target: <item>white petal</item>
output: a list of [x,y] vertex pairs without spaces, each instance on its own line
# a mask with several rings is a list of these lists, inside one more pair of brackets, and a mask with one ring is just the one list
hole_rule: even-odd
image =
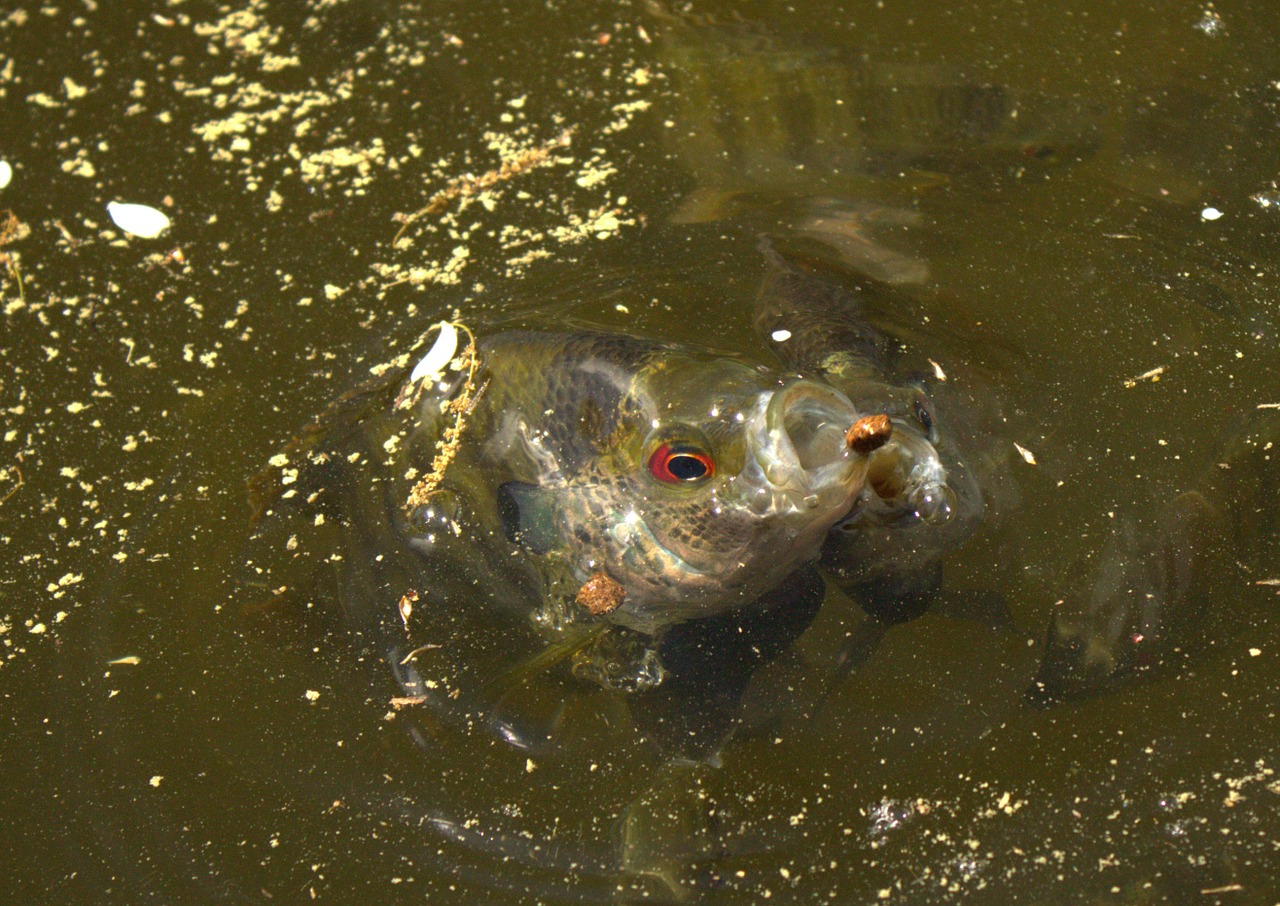
[[410,382],[415,382],[425,377],[436,379],[443,373],[444,369],[455,356],[458,345],[458,332],[451,322],[439,322],[440,333],[432,347],[414,367],[409,378]]
[[10,183],[12,176],[12,166],[6,161],[0,159],[0,189],[4,188]]
[[145,205],[112,202],[107,205],[107,212],[116,226],[127,233],[144,238],[156,238],[170,226],[170,220],[163,212]]

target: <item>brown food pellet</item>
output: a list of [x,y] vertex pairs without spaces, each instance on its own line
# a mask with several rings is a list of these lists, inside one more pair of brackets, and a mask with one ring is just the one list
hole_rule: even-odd
[[577,592],[576,602],[587,609],[592,615],[600,615],[608,613],[620,606],[625,596],[625,588],[603,572],[595,572]]
[[846,441],[851,449],[863,455],[867,455],[884,445],[889,439],[892,433],[892,424],[888,416],[884,414],[863,416],[853,424],[846,434]]

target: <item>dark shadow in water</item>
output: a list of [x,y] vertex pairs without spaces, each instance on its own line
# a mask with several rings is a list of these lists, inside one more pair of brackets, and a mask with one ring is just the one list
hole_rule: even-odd
[[658,651],[670,674],[656,689],[634,696],[631,711],[640,731],[671,760],[716,762],[720,750],[738,721],[741,699],[754,673],[786,651],[811,624],[821,605],[826,587],[815,569],[810,567],[792,574],[782,585],[746,609],[679,625],[666,634]]

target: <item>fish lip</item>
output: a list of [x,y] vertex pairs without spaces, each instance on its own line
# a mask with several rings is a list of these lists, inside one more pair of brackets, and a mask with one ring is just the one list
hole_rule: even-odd
[[846,499],[861,490],[868,457],[851,450],[845,440],[846,431],[861,416],[856,407],[843,393],[826,384],[806,379],[799,379],[759,398],[747,436],[751,455],[749,465],[759,472],[762,485],[789,498],[794,507],[806,509],[836,502],[830,498]]

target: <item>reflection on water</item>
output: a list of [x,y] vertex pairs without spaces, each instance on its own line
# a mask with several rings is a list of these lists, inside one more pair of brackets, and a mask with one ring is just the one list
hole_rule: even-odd
[[[0,154],[14,173],[0,200],[32,232],[4,246],[0,532],[8,874],[16,890],[69,901],[338,898],[584,900],[1008,902],[1013,899],[1271,903],[1275,896],[1274,418],[1275,219],[1276,13],[1266,4],[883,4],[594,4],[474,11],[414,3],[112,5],[9,12],[0,22]],[[680,681],[637,697],[576,680],[566,662],[474,699],[450,690],[484,690],[541,645],[529,624],[462,607],[431,613],[438,634],[407,665],[325,603],[352,597],[341,570],[319,571],[285,611],[238,583],[250,521],[244,485],[304,423],[454,309],[482,333],[515,326],[628,333],[726,349],[764,364],[775,354],[750,315],[767,270],[757,244],[765,231],[899,287],[906,310],[876,314],[970,459],[996,514],[945,555],[924,616],[892,627],[802,575],[787,608],[673,633],[666,644]],[[152,242],[119,236],[104,214],[110,200],[163,206],[174,231]],[[399,585],[412,560],[364,562],[361,582]],[[441,706],[392,705],[410,671]],[[1028,704],[1023,694],[1052,674],[1067,704]],[[1153,655],[1135,638],[1175,627]],[[361,551],[387,547],[374,518]],[[438,196],[443,209],[396,230]]]

